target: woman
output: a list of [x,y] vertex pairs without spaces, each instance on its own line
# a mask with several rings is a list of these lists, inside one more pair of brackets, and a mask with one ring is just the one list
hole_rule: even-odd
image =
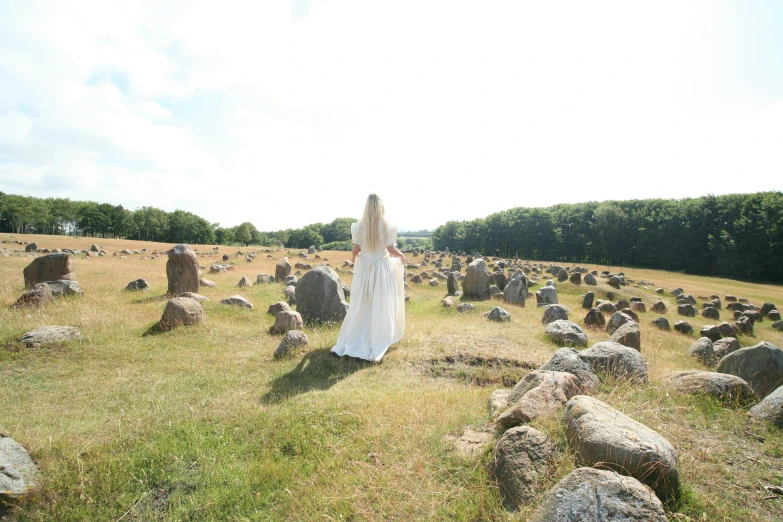
[[340,356],[346,355],[377,362],[381,360],[390,346],[402,338],[405,326],[405,305],[403,264],[405,257],[396,247],[397,228],[386,222],[384,204],[376,194],[369,194],[362,219],[351,226],[354,269],[350,306],[332,351]]

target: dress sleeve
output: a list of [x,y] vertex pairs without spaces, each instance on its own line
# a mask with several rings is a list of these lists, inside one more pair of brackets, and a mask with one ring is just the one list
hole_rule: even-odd
[[398,231],[397,227],[392,225],[389,228],[386,235],[386,243],[385,241],[386,246],[396,246],[396,240]]
[[359,227],[359,223],[357,222],[358,223],[353,223],[350,228],[351,228],[351,234],[352,242],[355,244],[359,244],[359,236],[358,231]]

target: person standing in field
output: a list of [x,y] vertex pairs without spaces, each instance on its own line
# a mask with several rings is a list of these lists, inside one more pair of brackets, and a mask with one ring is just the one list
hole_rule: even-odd
[[351,226],[354,269],[350,306],[339,333],[336,345],[330,350],[340,356],[346,355],[377,362],[382,359],[390,346],[398,342],[403,337],[405,326],[404,263],[405,257],[396,247],[397,228],[386,221],[384,202],[375,194],[370,194],[367,199],[363,215],[360,221]]

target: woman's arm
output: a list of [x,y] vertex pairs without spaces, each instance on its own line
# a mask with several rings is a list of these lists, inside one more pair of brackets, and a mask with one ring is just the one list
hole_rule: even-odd
[[396,257],[400,259],[404,264],[405,260],[405,256],[394,246],[389,246],[388,245],[387,250],[392,257]]
[[352,263],[356,264],[355,263],[357,257],[361,251],[361,247],[358,243],[353,246],[352,257]]

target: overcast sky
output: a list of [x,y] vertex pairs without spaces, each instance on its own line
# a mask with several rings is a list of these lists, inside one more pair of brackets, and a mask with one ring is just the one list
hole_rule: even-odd
[[373,190],[385,198],[390,216],[403,229],[432,228],[450,219],[470,219],[515,206],[539,206],[593,200],[691,196],[783,189],[783,2],[771,0],[509,2],[316,0],[234,2],[54,1],[0,0],[0,190],[9,193],[111,202],[132,209],[145,205],[188,210],[228,227],[249,220],[262,230],[296,227],[341,216],[359,217],[366,195]]

